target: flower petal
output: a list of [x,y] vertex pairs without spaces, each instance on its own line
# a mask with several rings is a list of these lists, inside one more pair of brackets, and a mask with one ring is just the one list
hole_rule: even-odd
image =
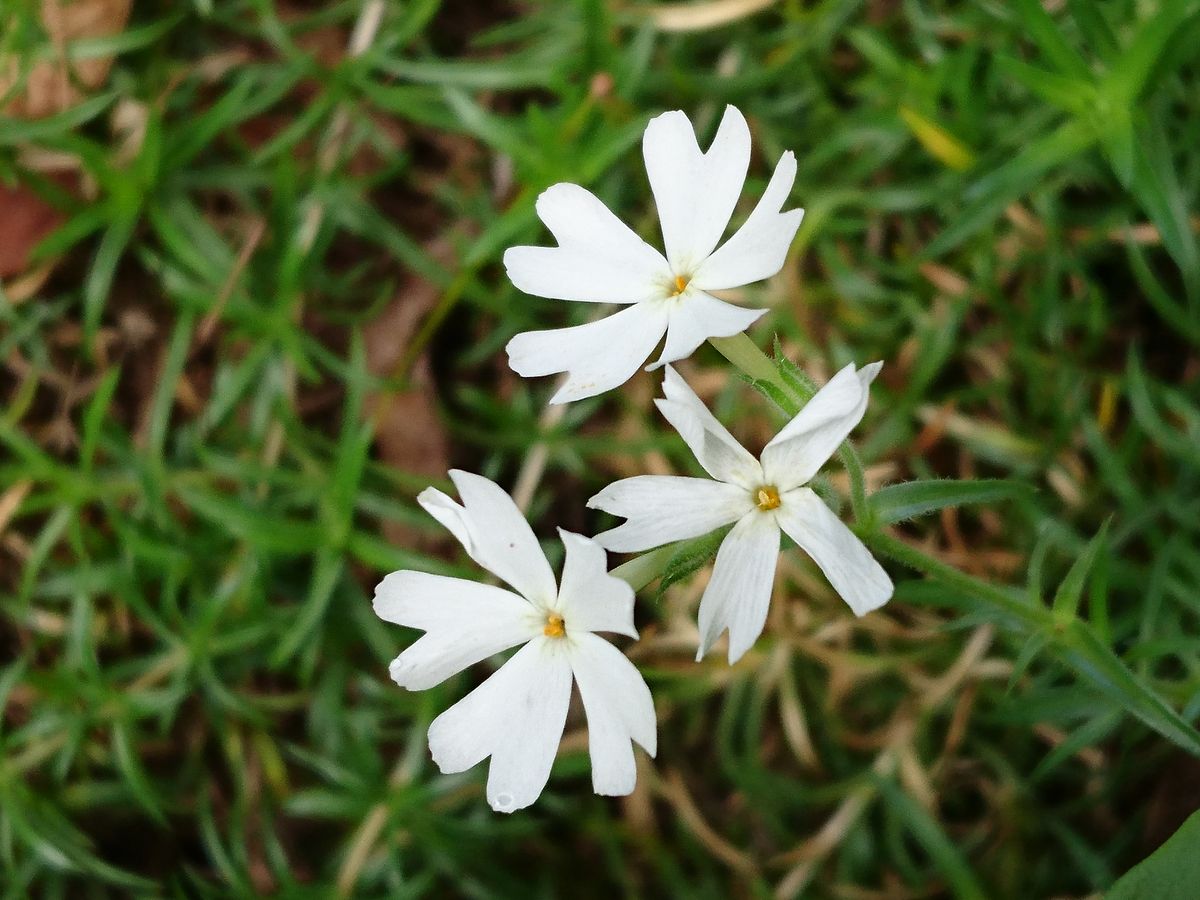
[[436,488],[427,488],[416,498],[422,507],[454,534],[474,561],[510,585],[527,599],[544,608],[554,602],[557,590],[553,573],[528,523],[509,495],[497,485],[484,477],[459,470],[450,470],[450,475],[463,501],[462,506]]
[[837,592],[858,616],[879,608],[891,598],[894,589],[891,579],[863,543],[825,504],[810,488],[799,488],[785,494],[776,515],[780,526],[817,564]]
[[427,632],[392,661],[389,671],[396,683],[409,690],[423,690],[488,657],[537,636],[541,631],[537,611],[522,597],[501,588],[456,578],[414,571],[399,571],[386,576],[375,590],[374,609],[381,619]]
[[664,378],[664,398],[654,401],[659,409],[688,445],[703,468],[717,480],[738,485],[749,491],[761,484],[762,470],[757,460],[737,442],[715,418],[682,378],[672,367],[668,366]]
[[646,129],[643,140],[643,155],[660,218],[667,257],[675,274],[690,275],[714,249],[725,231],[744,184],[751,151],[750,131],[742,114],[735,107],[727,106],[716,135],[707,152],[701,152],[691,122],[682,111],[667,112],[651,120]]
[[797,169],[794,154],[789,151],[782,156],[758,204],[735,234],[701,264],[691,279],[701,290],[723,290],[747,284],[770,277],[781,269],[804,214],[803,208],[780,212],[791,192]]
[[443,773],[463,772],[491,755],[487,792],[488,802],[495,811],[512,812],[532,804],[546,785],[566,721],[572,678],[568,654],[561,640],[538,637],[521,649],[494,674],[454,706],[437,717],[429,728],[429,744],[432,757]]
[[697,656],[697,662],[704,656],[725,629],[729,630],[728,663],[733,664],[753,645],[763,628],[770,602],[780,540],[778,527],[773,516],[755,511],[742,518],[725,538],[718,551],[712,575],[701,600],[699,615],[700,644]]
[[536,296],[559,299],[600,302],[627,303],[663,296],[672,278],[667,262],[660,253],[640,238],[589,191],[577,185],[560,182],[540,194],[536,205],[539,216],[557,240],[558,247],[513,247],[504,254],[504,263],[510,279],[518,289]]
[[609,574],[604,548],[594,540],[559,528],[559,533],[566,550],[557,605],[569,635],[600,631],[618,633],[637,638],[638,633],[634,625],[634,593],[629,584]]
[[671,308],[666,339],[663,351],[658,361],[649,366],[648,371],[687,357],[702,343],[710,337],[727,337],[744,331],[767,311],[763,309],[745,309],[725,302],[700,291],[691,291]]
[[530,377],[568,371],[570,377],[551,399],[550,403],[564,403],[596,395],[624,383],[645,361],[665,332],[667,324],[667,313],[663,301],[636,303],[602,320],[568,328],[522,333],[512,337],[507,346],[510,367],[521,376]]
[[869,386],[883,365],[878,362],[864,367],[856,372],[853,363],[840,370],[766,446],[762,454],[764,477],[782,491],[805,484],[832,455],[854,427],[861,421],[867,407]]
[[570,657],[572,669],[579,687],[587,719],[594,792],[601,795],[622,796],[631,793],[636,783],[636,770],[631,741],[636,741],[653,757],[656,753],[657,741],[655,712],[650,690],[636,667],[615,647],[592,633],[571,637]]
[[740,486],[700,478],[646,475],[627,478],[613,483],[589,499],[587,506],[627,518],[626,522],[595,537],[596,542],[607,549],[619,552],[634,552],[704,535],[743,516],[754,507],[750,493]]

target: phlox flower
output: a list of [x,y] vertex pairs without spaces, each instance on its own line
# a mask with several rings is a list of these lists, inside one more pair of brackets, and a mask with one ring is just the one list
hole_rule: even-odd
[[615,482],[590,499],[588,505],[628,519],[622,524],[595,537],[608,550],[627,552],[645,550],[675,541],[697,537],[734,522],[721,544],[699,609],[699,661],[724,630],[729,629],[729,662],[736,662],[753,644],[763,629],[769,605],[782,530],[812,557],[838,593],[858,616],[882,606],[892,596],[893,582],[863,544],[807,484],[865,414],[869,387],[883,364],[874,363],[856,371],[852,364],[839,371],[766,446],[757,460],[732,437],[670,366],[664,381],[665,399],[655,400],[658,408],[684,439],[703,468],[715,479],[667,476],[636,476]]
[[412,690],[427,689],[471,665],[519,644],[521,648],[482,684],[432,722],[428,736],[431,755],[443,773],[463,772],[491,756],[487,787],[488,802],[495,811],[510,812],[531,805],[545,788],[565,725],[573,681],[578,684],[588,723],[593,786],[597,794],[624,795],[633,791],[636,775],[632,741],[656,754],[656,723],[651,693],[637,669],[621,652],[594,632],[614,632],[637,638],[633,617],[634,594],[628,584],[607,574],[604,550],[591,539],[559,529],[566,553],[559,585],[531,529],[507,493],[484,477],[456,470],[449,473],[462,499],[461,505],[439,490],[428,488],[417,497],[421,506],[456,536],[472,559],[514,589],[415,571],[400,571],[387,575],[375,590],[374,611],[384,620],[426,632],[390,664],[390,675],[400,686]]
[[739,334],[766,311],[739,308],[709,294],[768,278],[780,270],[803,215],[801,208],[782,213],[798,169],[793,152],[783,154],[759,202],[738,231],[719,247],[741,193],[751,154],[751,136],[744,116],[728,105],[710,149],[701,152],[690,121],[682,111],[666,112],[650,121],[643,136],[643,156],[661,222],[665,256],[644,241],[583,187],[563,182],[550,187],[537,198],[537,213],[559,244],[555,247],[514,246],[505,253],[504,262],[513,285],[527,293],[546,298],[627,305],[625,309],[601,320],[578,326],[516,335],[507,346],[511,368],[524,377],[569,373],[550,403],[562,403],[596,395],[627,381],[666,335],[662,354],[651,369],[689,356],[705,339]]

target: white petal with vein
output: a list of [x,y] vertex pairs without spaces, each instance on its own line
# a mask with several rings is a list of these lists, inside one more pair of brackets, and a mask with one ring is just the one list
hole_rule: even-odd
[[884,605],[892,596],[894,583],[862,542],[825,504],[810,488],[800,488],[786,493],[777,514],[780,527],[806,552],[810,555],[838,593],[859,617]]
[[611,484],[590,499],[587,505],[627,519],[625,523],[596,536],[596,541],[608,549],[619,552],[641,551],[676,541],[698,537],[736,520],[754,507],[749,492],[739,486],[701,478],[645,475],[628,478]]
[[665,398],[655,401],[659,409],[688,445],[703,468],[718,480],[739,485],[749,490],[761,483],[762,471],[759,462],[737,442],[717,420],[676,371],[668,366],[665,374],[663,387]]
[[796,161],[793,153],[789,151],[782,156],[758,204],[735,234],[700,265],[692,278],[698,288],[710,291],[727,289],[744,285],[773,276],[781,269],[804,214],[802,209],[780,212],[790,194],[796,173]]
[[568,300],[620,303],[630,303],[661,296],[672,278],[668,264],[662,255],[639,237],[590,192],[577,185],[560,182],[540,194],[537,203],[538,214],[559,243],[557,247],[525,246],[510,248],[503,257],[509,278],[518,289],[536,296]]
[[740,520],[726,537],[719,548],[712,575],[701,600],[699,615],[700,644],[696,660],[702,658],[725,629],[729,631],[728,657],[730,664],[735,663],[755,642],[763,628],[770,603],[780,540],[780,532],[773,516],[756,510]]
[[512,338],[507,346],[510,367],[521,376],[530,377],[565,372],[569,373],[568,380],[551,399],[550,403],[563,403],[596,395],[627,381],[645,361],[664,334],[667,326],[667,313],[662,300],[635,304],[599,321],[562,329],[521,333]]
[[558,600],[556,608],[564,618],[568,632],[572,636],[581,632],[614,632],[637,638],[638,634],[634,625],[634,593],[629,584],[608,573],[606,552],[595,540],[559,528],[559,533],[566,551]]
[[751,152],[750,132],[743,115],[735,107],[727,106],[715,137],[707,152],[700,150],[691,122],[682,111],[667,112],[651,120],[643,137],[643,155],[660,218],[667,258],[676,274],[688,274],[713,251],[727,227],[745,180]]
[[427,487],[417,498],[421,506],[455,535],[474,561],[506,582],[529,600],[545,605],[553,602],[557,589],[553,573],[528,523],[509,495],[493,482],[481,476],[459,470],[451,470],[450,475],[463,501],[461,505],[439,490]]
[[434,760],[444,774],[463,771],[491,756],[486,797],[495,811],[510,812],[529,806],[539,797],[547,782],[565,724],[572,680],[568,655],[560,640],[540,637],[527,644],[485,682],[433,721],[429,730],[429,746]]
[[374,610],[384,620],[426,631],[424,635],[399,655],[390,666],[390,675],[401,686],[414,691],[429,688],[469,666],[511,647],[529,640],[541,631],[537,611],[523,598],[501,588],[460,579],[413,571],[400,571],[387,575],[375,590]]
[[595,635],[585,634],[571,639],[570,658],[587,717],[593,786],[596,794],[616,796],[632,793],[637,778],[631,741],[636,741],[653,757],[656,752],[656,724],[654,707],[649,689],[635,666],[613,646]]
[[870,386],[883,364],[877,362],[856,371],[852,363],[839,371],[765,447],[762,456],[764,477],[782,491],[805,484],[832,455],[862,418],[867,407]]
[[665,344],[659,360],[647,368],[652,370],[661,366],[690,356],[701,343],[712,337],[728,337],[742,332],[766,313],[766,309],[746,309],[725,302],[699,291],[691,291],[671,308]]

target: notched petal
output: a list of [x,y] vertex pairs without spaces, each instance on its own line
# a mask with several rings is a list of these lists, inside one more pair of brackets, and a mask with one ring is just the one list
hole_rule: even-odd
[[517,334],[507,345],[510,367],[521,376],[530,377],[567,372],[568,378],[551,399],[551,403],[563,403],[598,395],[627,381],[645,361],[666,330],[667,314],[659,302],[635,304],[598,321],[567,328]]
[[637,638],[638,634],[634,624],[634,593],[629,584],[608,573],[606,551],[596,541],[560,528],[559,533],[566,551],[559,595],[556,608],[563,618],[569,635],[587,632],[614,632]]
[[653,757],[657,749],[656,721],[653,701],[648,686],[634,665],[614,647],[599,637],[590,634],[572,642],[571,663],[580,691],[587,719],[594,791],[600,795],[621,796],[631,793],[636,784],[636,767],[632,745],[635,741]]
[[493,482],[481,476],[459,470],[451,470],[450,475],[463,501],[461,505],[439,490],[430,487],[417,496],[418,503],[453,534],[475,562],[506,582],[529,600],[542,606],[548,605],[556,595],[557,589],[553,573],[530,526],[509,495]]
[[569,659],[553,639],[538,638],[526,645],[492,676],[461,701],[436,718],[429,728],[429,744],[432,757],[443,773],[463,772],[491,756],[487,788],[488,802],[495,811],[508,813],[531,805],[545,788],[564,728],[572,680]]

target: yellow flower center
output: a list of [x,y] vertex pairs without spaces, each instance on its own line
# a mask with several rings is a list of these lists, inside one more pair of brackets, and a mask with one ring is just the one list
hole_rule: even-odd
[[565,634],[564,618],[556,613],[550,613],[547,617],[543,632],[545,636],[549,637],[562,638]]
[[686,289],[691,279],[681,275],[677,275],[674,280],[674,286],[675,288],[674,295],[677,296],[681,295]]
[[757,507],[763,511],[767,511],[775,509],[781,505],[781,501],[779,493],[776,487],[772,485],[764,485],[757,489],[755,497]]

